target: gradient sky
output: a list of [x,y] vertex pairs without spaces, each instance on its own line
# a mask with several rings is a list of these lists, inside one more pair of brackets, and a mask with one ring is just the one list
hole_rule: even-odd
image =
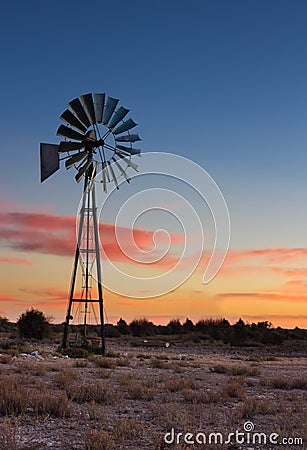
[[60,171],[42,185],[39,181],[39,142],[58,142],[55,132],[60,122],[59,117],[71,99],[87,92],[105,92],[120,99],[122,104],[130,108],[142,139],[142,151],[161,151],[179,154],[196,162],[210,173],[224,194],[231,215],[232,233],[229,254],[219,275],[207,287],[201,284],[202,267],[198,268],[193,277],[176,291],[157,299],[128,299],[105,292],[105,305],[109,321],[146,316],[156,322],[165,322],[172,318],[228,317],[232,322],[242,316],[246,321],[270,320],[274,325],[307,327],[307,267],[307,87],[307,2],[286,0],[136,1],[62,1],[42,2],[30,0],[4,3],[1,8],[0,24],[1,88],[0,125],[1,129],[0,228],[0,312],[13,320],[32,304],[59,321],[64,320],[74,245],[74,217],[80,198],[80,187],[74,183],[73,176]]

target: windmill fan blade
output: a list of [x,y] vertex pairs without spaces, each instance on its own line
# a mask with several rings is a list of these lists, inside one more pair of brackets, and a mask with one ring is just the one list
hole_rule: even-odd
[[138,125],[131,119],[131,118],[127,120],[127,121],[120,125],[114,130],[113,129],[113,134],[116,135],[122,133],[131,129]]
[[118,142],[133,142],[140,141],[141,139],[138,134],[128,134],[130,135],[119,136],[114,139]]
[[93,182],[94,183],[97,170],[98,166],[98,162],[95,162],[95,165],[94,165],[92,170],[91,177],[89,185],[89,190],[91,190],[93,186]]
[[88,128],[91,124],[83,107],[78,97],[67,104],[69,105],[69,106],[74,112],[80,121]]
[[102,118],[104,106],[105,97],[105,93],[101,94],[94,93],[94,105],[95,115],[97,123],[102,123]]
[[88,169],[92,163],[92,159],[88,159],[84,165],[82,166],[81,167],[75,177],[76,181],[79,183],[81,179],[84,174]]
[[112,159],[115,163],[121,173],[129,184],[130,180],[127,176],[126,172],[124,170],[118,162],[113,156]]
[[96,132],[93,128],[92,130],[89,130],[86,134],[86,140],[88,141],[92,141],[96,140]]
[[119,100],[111,97],[107,97],[107,99],[105,107],[103,113],[103,122],[101,122],[105,125],[107,125],[114,111]]
[[136,171],[138,171],[137,167],[138,167],[137,165],[128,159],[123,155],[118,152],[115,153],[128,165],[126,166],[128,166],[132,168]]
[[140,155],[141,151],[141,150],[136,148],[123,146],[121,145],[117,145],[117,148],[126,152],[127,152],[132,155]]
[[90,92],[89,94],[81,95],[80,98],[88,117],[92,125],[96,123],[95,113],[92,95]]
[[66,169],[68,169],[74,165],[76,163],[80,161],[85,158],[88,154],[88,151],[83,151],[74,155],[65,161],[65,165]]
[[116,176],[115,175],[112,165],[110,162],[111,161],[108,161],[108,165],[112,176],[112,178],[116,186],[117,191],[119,188]]
[[80,142],[65,141],[61,141],[59,145],[58,152],[61,153],[77,150],[84,148],[84,143]]
[[87,128],[73,115],[71,111],[67,109],[63,113],[60,117],[61,119],[73,127],[84,133],[85,133]]
[[127,109],[122,106],[119,107],[119,108],[114,114],[108,125],[109,128],[113,128],[126,116],[129,111],[129,109]]
[[58,145],[52,144],[40,143],[40,156],[41,182],[45,181],[49,177],[59,169],[59,164]]
[[106,175],[106,167],[104,166],[102,170],[102,175],[103,191],[106,192],[107,192],[107,188]]
[[81,141],[85,138],[85,136],[78,132],[66,126],[62,125],[60,125],[57,131],[57,135],[59,135],[68,138]]

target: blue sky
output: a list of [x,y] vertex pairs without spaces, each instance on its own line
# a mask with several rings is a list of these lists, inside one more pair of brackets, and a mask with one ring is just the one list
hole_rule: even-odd
[[56,131],[60,115],[69,100],[85,92],[104,91],[117,97],[132,110],[132,115],[138,123],[144,151],[169,151],[189,157],[209,171],[221,187],[230,207],[235,225],[243,229],[250,226],[248,216],[260,224],[267,223],[271,238],[274,218],[269,216],[273,202],[279,224],[283,216],[288,225],[291,216],[304,214],[300,205],[304,202],[306,186],[307,96],[306,30],[307,6],[305,1],[235,1],[102,2],[56,1],[48,4],[36,1],[7,3],[2,6],[0,31],[1,35],[2,85],[1,105],[2,165],[8,167],[14,158],[14,170],[2,174],[2,189],[28,203],[50,202],[58,209],[57,196],[65,190],[68,212],[74,211],[73,198],[78,190],[60,173],[44,186],[38,185],[38,142],[43,141],[57,142]]
[[220,186],[229,207],[232,224],[231,246],[235,249],[294,247],[306,247],[307,139],[307,27],[307,2],[286,0],[134,1],[62,1],[42,2],[30,0],[9,2],[2,5],[0,23],[1,91],[0,123],[2,172],[0,182],[1,196],[24,210],[44,210],[51,213],[74,214],[80,198],[80,186],[63,170],[42,185],[39,181],[39,142],[59,142],[55,134],[60,121],[59,117],[71,99],[88,92],[105,92],[120,99],[122,104],[130,108],[132,117],[138,122],[143,151],[162,151],[176,153],[191,159],[206,169]]

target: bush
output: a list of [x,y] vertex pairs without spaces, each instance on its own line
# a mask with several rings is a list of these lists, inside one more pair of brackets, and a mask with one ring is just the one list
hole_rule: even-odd
[[70,358],[87,358],[89,355],[89,353],[87,349],[80,347],[76,347],[70,346],[72,347],[68,347],[62,350],[62,354],[69,357]]
[[41,340],[45,338],[49,335],[50,329],[50,325],[47,319],[41,311],[31,308],[21,315],[17,322],[17,325],[19,332],[21,338],[31,338]]
[[130,324],[130,328],[134,337],[141,337],[155,335],[155,327],[153,323],[148,321],[146,318],[142,318],[144,319],[137,319],[133,320]]

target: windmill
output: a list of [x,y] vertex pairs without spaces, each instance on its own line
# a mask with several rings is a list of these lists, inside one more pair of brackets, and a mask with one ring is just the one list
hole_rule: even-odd
[[[101,268],[99,245],[99,229],[95,191],[95,186],[99,183],[105,193],[107,193],[107,185],[112,182],[118,190],[122,181],[130,181],[127,171],[131,168],[137,171],[137,165],[131,160],[133,155],[140,155],[140,149],[133,147],[134,143],[141,140],[138,134],[130,133],[137,124],[130,118],[126,119],[130,109],[118,105],[120,101],[103,93],[88,93],[72,100],[68,104],[69,108],[64,111],[60,117],[65,124],[60,125],[57,131],[57,135],[65,139],[58,144],[40,143],[41,182],[43,182],[60,168],[60,161],[64,160],[66,169],[76,168],[75,180],[78,184],[84,178],[82,204],[79,215],[78,234],[69,294],[69,299],[63,337],[62,348],[66,349],[70,319],[72,321],[72,310],[74,302],[83,307],[83,341],[86,343],[88,319],[91,309],[95,312],[94,304],[98,305],[100,322],[101,346],[102,354],[105,354],[105,342],[103,300]],[[82,269],[82,288],[80,296],[75,291],[78,266]],[[93,277],[94,271],[97,284],[97,295],[92,299]]]

